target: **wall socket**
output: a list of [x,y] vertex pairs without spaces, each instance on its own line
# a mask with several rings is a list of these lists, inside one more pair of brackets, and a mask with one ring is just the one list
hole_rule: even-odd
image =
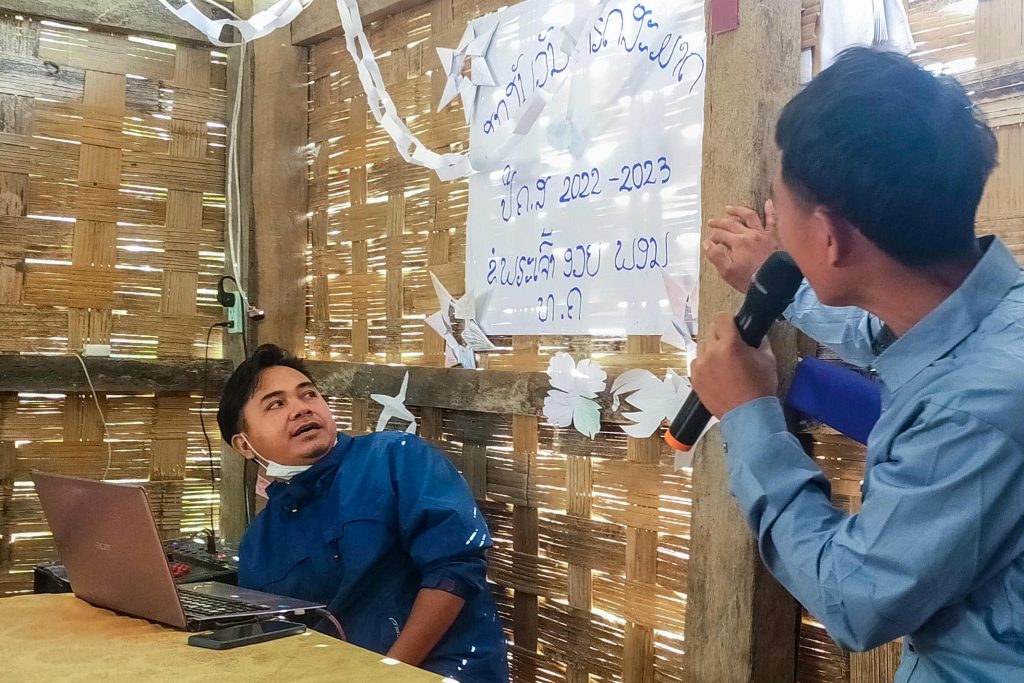
[[241,297],[237,293],[234,297],[234,302],[232,306],[227,307],[228,315],[228,320],[231,324],[226,328],[229,334],[240,333],[243,331],[244,311]]

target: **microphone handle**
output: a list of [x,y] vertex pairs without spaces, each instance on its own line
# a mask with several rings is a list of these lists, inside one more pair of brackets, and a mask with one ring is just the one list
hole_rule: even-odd
[[[665,437],[667,442],[677,450],[688,451],[696,442],[712,416],[695,392],[691,391],[686,401],[674,419]],[[750,347],[758,347],[773,322],[771,318],[767,320],[757,320],[747,313],[745,305],[734,319],[741,337]]]
[[677,450],[689,450],[694,445],[710,419],[711,415],[695,392],[691,391],[686,401],[674,419],[665,437],[669,444]]

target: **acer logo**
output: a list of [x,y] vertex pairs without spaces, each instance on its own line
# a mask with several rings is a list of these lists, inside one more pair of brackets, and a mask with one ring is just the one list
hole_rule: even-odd
[[111,548],[110,544],[105,543],[101,542],[95,542],[95,546],[98,550],[103,551],[109,551]]

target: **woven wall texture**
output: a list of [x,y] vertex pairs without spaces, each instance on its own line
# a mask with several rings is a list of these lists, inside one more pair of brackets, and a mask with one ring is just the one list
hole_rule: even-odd
[[[114,355],[153,358],[203,357],[207,326],[222,317],[214,300],[215,283],[223,269],[223,209],[226,69],[224,56],[206,48],[109,33],[32,18],[0,13],[0,353],[80,353],[85,343],[111,343]],[[4,394],[0,395],[0,594],[31,589],[31,565],[54,556],[52,545],[28,475],[33,468],[97,477],[105,473],[109,454],[92,396]],[[100,396],[112,454],[108,478],[148,481],[158,524],[167,536],[207,526],[217,496],[211,496],[209,462],[198,422],[198,397],[160,393],[146,396]],[[219,358],[219,334],[211,353]]]

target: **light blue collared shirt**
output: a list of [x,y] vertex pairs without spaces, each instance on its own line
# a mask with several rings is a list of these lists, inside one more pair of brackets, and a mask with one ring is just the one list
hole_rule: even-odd
[[829,480],[788,431],[778,399],[759,398],[728,412],[722,420],[731,488],[758,538],[762,558],[773,575],[823,624],[840,647],[861,651],[907,635],[895,682],[970,681],[974,683],[1024,681],[1024,276],[1013,256],[999,239],[983,238],[984,256],[959,289],[878,356],[873,349],[882,324],[861,309],[823,307],[805,282],[786,315],[793,324],[852,363],[874,367],[883,383],[881,417],[869,437],[861,511],[851,516],[831,506]]

